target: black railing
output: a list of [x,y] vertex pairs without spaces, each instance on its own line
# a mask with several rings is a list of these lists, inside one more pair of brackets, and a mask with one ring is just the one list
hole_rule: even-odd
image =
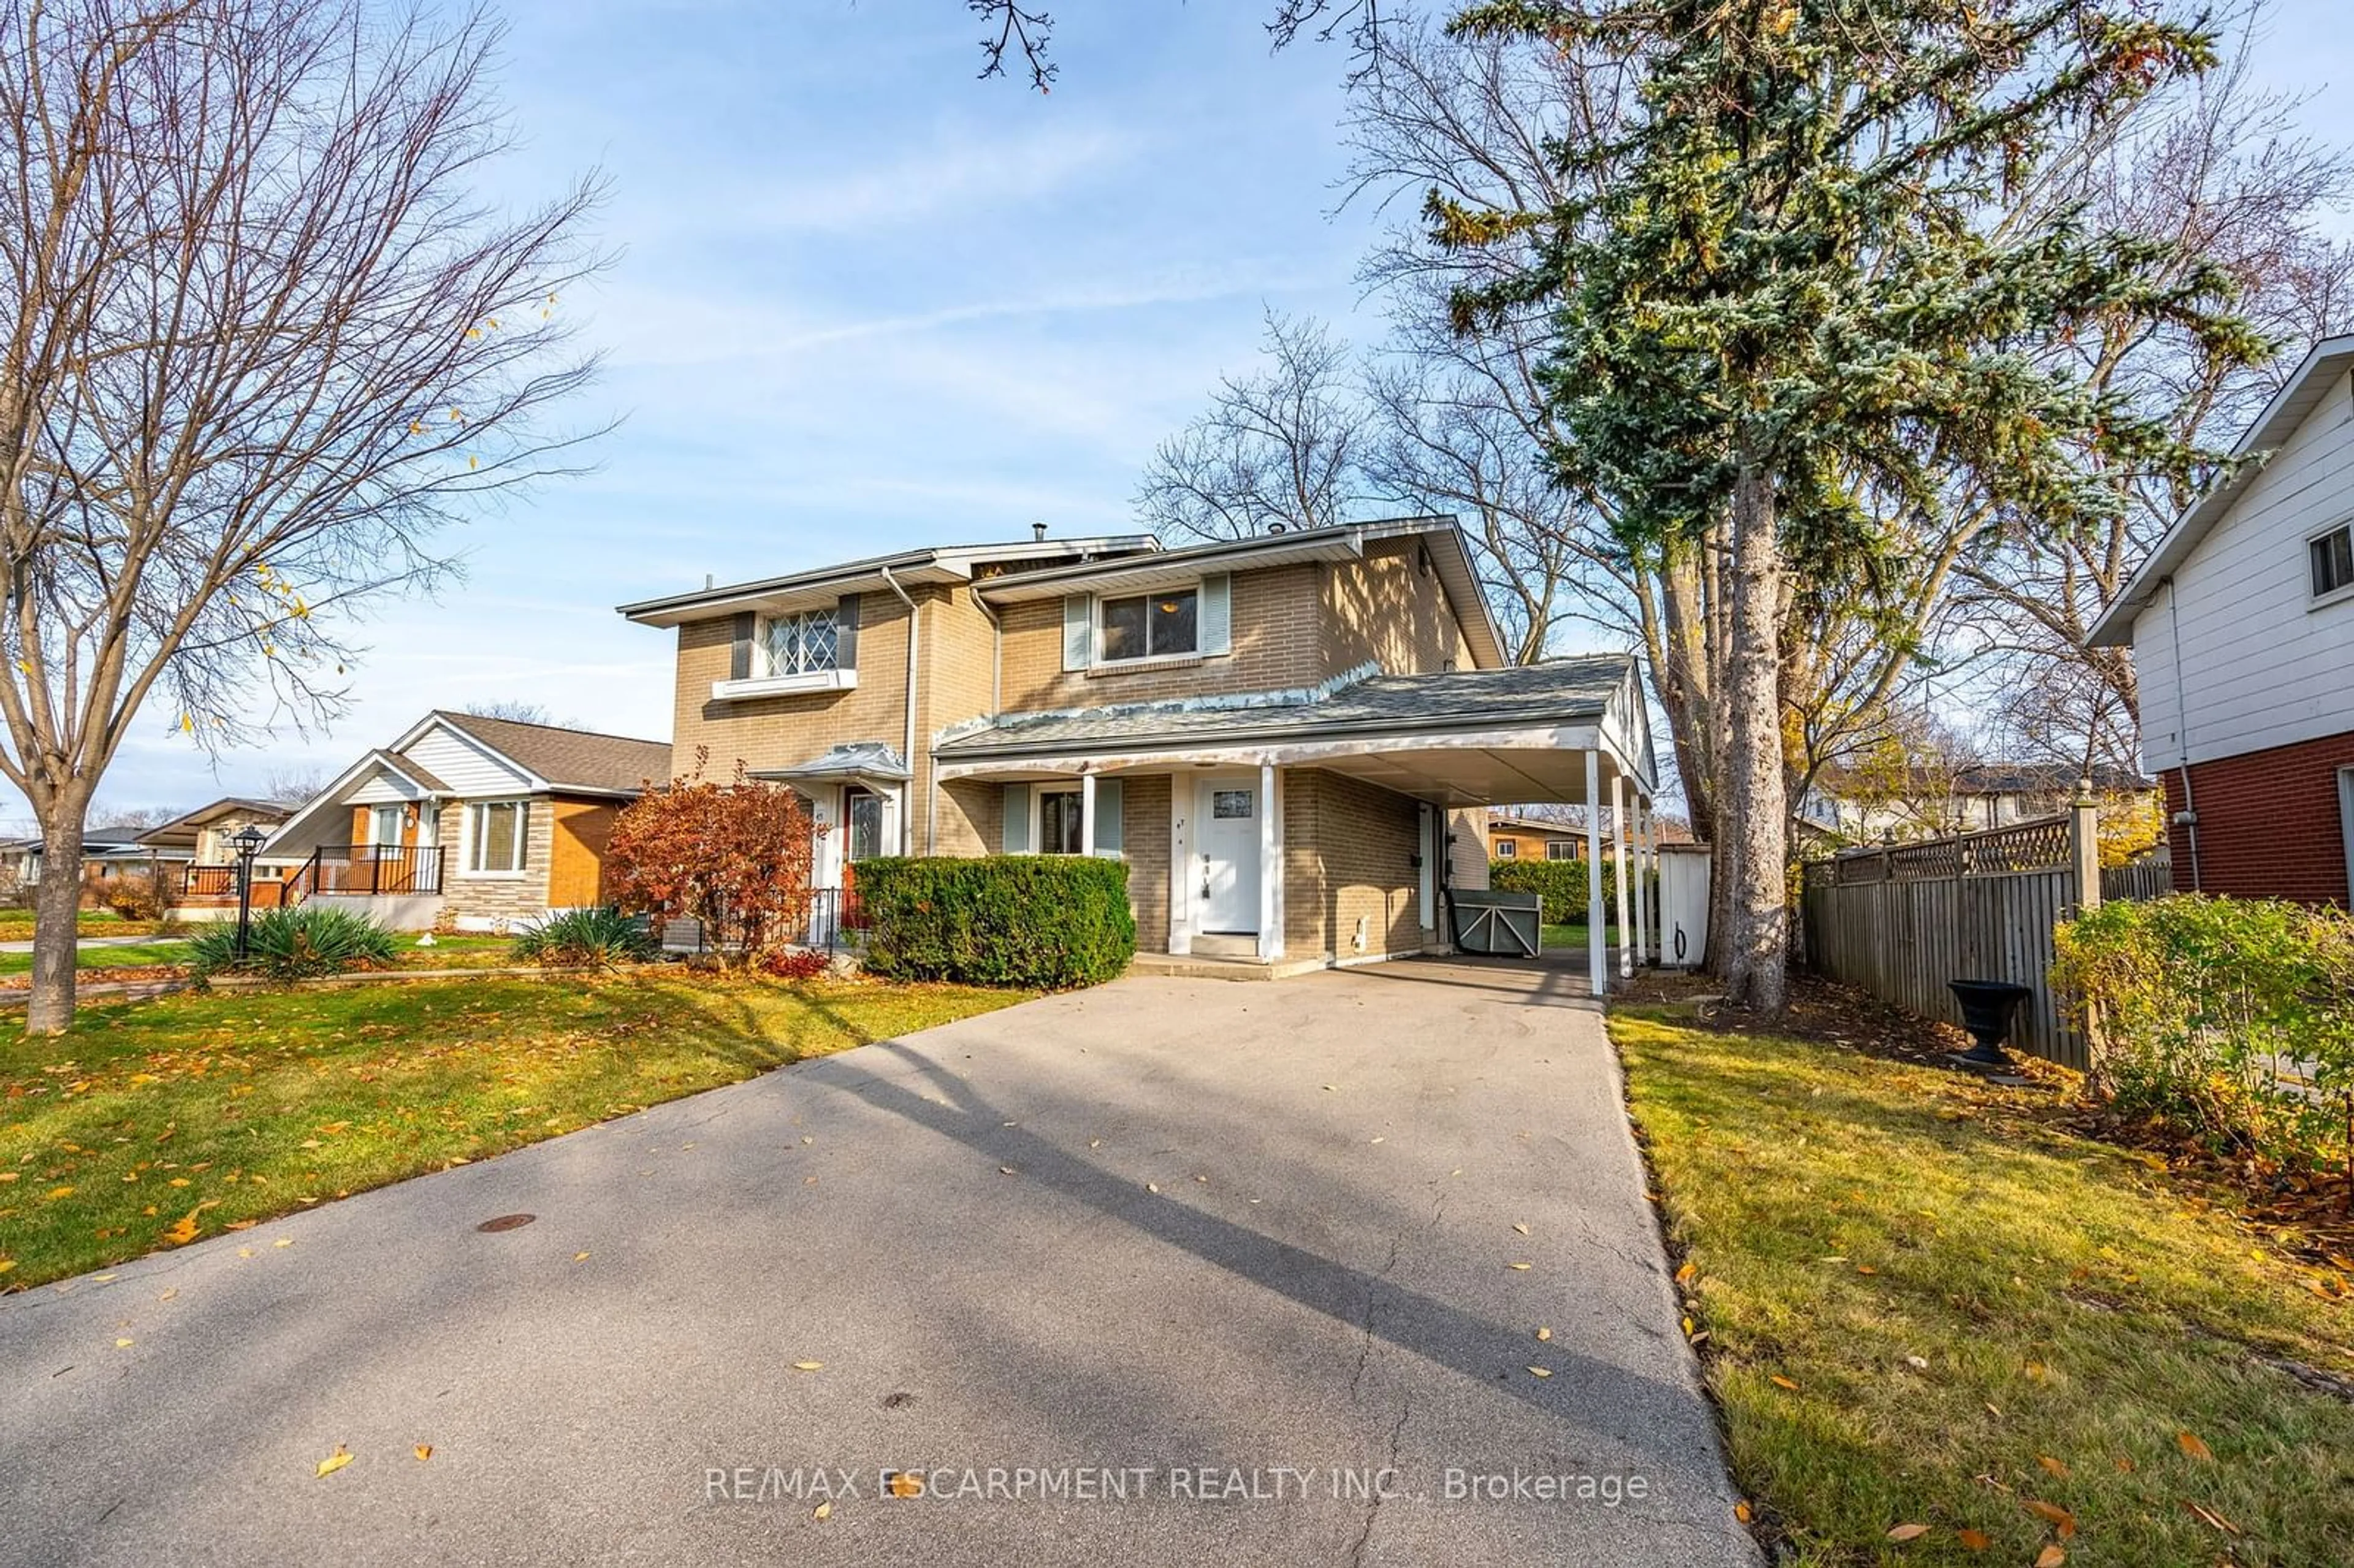
[[370,845],[333,845],[320,847],[289,883],[288,903],[313,896],[348,896],[434,895],[442,891],[445,847],[440,846]]
[[[854,888],[811,889],[796,898],[780,921],[775,937],[787,946],[837,951],[857,948],[863,942],[868,924],[860,896]],[[682,916],[652,927],[667,951],[702,953],[713,949],[714,938],[698,918]]]

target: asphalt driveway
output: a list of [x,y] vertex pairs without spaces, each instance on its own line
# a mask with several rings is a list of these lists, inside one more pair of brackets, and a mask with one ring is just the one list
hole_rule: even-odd
[[[1562,971],[1424,961],[1261,984],[1137,978],[795,1067],[537,1146],[0,1303],[0,1562],[11,1563],[1753,1563],[1684,1347],[1599,1020]],[[487,1234],[478,1223],[516,1213],[534,1222]]]

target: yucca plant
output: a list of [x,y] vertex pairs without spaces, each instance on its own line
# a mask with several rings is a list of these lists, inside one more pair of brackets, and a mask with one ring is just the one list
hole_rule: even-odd
[[563,911],[521,931],[514,939],[514,956],[520,960],[553,967],[603,966],[650,960],[659,956],[660,943],[645,923],[610,906]]
[[296,980],[391,966],[395,960],[395,934],[363,915],[324,905],[308,904],[260,912],[251,919],[247,957],[239,960],[237,927],[226,922],[209,927],[191,941],[191,970],[198,979],[220,972],[250,973],[276,980]]

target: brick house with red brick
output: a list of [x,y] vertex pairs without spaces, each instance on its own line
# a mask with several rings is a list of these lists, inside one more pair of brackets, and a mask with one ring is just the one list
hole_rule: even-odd
[[2094,646],[2132,647],[2138,676],[2144,761],[2167,789],[2175,885],[2180,890],[2354,905],[2354,334],[2324,340],[2310,352],[2236,446],[2239,465],[2174,524],[2088,638]]

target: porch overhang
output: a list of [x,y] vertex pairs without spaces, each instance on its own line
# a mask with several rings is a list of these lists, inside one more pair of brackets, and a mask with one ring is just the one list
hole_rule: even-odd
[[855,743],[833,747],[804,762],[786,767],[748,770],[748,777],[763,781],[788,784],[856,784],[873,787],[895,787],[907,783],[912,774],[897,749],[881,744]]
[[1312,767],[1363,780],[1435,804],[1452,807],[1530,802],[1588,804],[1586,755],[1598,758],[1600,778],[1649,800],[1658,788],[1634,660],[1608,655],[1507,670],[1372,678],[1338,692],[1279,702],[1251,698],[1013,717],[935,747],[938,779],[1012,780],[1193,768]]

